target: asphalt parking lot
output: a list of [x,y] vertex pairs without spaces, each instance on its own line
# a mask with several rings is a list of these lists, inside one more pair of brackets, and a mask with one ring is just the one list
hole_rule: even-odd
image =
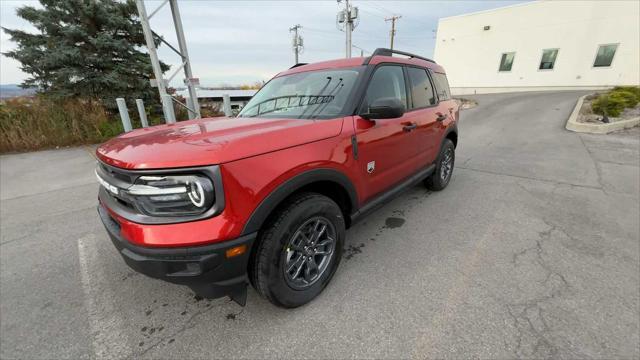
[[129,270],[111,245],[95,212],[97,187],[93,174],[94,162],[88,149],[79,148],[0,156],[0,300],[0,357],[5,358],[293,358],[551,358],[638,358],[640,354],[640,132],[638,128],[610,135],[581,135],[564,130],[564,124],[581,92],[478,95],[479,106],[462,112],[456,166],[451,184],[444,192],[432,193],[419,186],[411,189],[348,231],[346,254],[329,288],[311,304],[294,310],[278,309],[250,290],[245,309],[226,299],[209,301],[194,296],[189,289],[153,280]]

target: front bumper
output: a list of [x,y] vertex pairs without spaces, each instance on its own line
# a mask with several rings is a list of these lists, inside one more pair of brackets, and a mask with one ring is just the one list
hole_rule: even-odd
[[[113,243],[120,253],[126,263],[133,269],[150,277],[159,279],[173,283],[189,286],[196,294],[206,298],[216,298],[227,296],[243,306],[246,301],[247,276],[246,272],[251,248],[257,234],[249,234],[236,239],[210,245],[174,248],[151,248],[134,245],[122,237],[120,233],[120,224],[112,217],[104,206],[100,204],[97,209],[101,219]],[[243,254],[230,258],[226,258],[226,250],[245,244],[246,250]]]

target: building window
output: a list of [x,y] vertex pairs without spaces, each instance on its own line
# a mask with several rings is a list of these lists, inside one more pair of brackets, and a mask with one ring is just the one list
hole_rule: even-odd
[[515,55],[515,51],[510,53],[503,53],[501,59],[499,69],[500,72],[506,72],[511,71]]
[[558,52],[558,49],[547,49],[543,50],[542,56],[539,67],[540,70],[550,70],[554,68],[554,66]]
[[618,44],[607,44],[605,45],[600,45],[598,49],[594,63],[594,67],[610,67],[618,46]]

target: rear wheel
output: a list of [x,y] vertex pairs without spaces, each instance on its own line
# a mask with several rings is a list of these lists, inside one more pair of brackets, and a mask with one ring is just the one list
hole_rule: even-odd
[[259,236],[259,242],[250,265],[249,274],[251,282],[259,293],[277,306],[292,308],[303,305],[315,298],[327,286],[338,266],[341,258],[345,235],[345,223],[340,209],[337,204],[325,196],[313,193],[304,193],[293,197],[271,218]]
[[455,159],[455,148],[453,143],[450,139],[445,139],[441,149],[441,151],[436,161],[436,168],[433,174],[428,177],[425,181],[425,185],[430,189],[436,191],[442,190],[447,186],[450,181],[454,167]]

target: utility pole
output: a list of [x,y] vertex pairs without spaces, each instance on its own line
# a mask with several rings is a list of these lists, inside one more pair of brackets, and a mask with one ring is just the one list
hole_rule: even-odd
[[[152,81],[151,86],[157,86],[165,114],[165,119],[168,123],[176,121],[173,115],[173,102],[177,103],[181,106],[187,108],[190,119],[199,118],[201,117],[199,104],[197,99],[196,88],[199,84],[199,80],[193,77],[178,5],[176,0],[165,0],[153,11],[149,14],[147,14],[144,0],[136,0],[136,3],[144,35],[151,60],[155,81]],[[150,20],[166,3],[169,3],[175,28],[178,45],[179,50],[152,31],[150,24]],[[164,79],[159,60],[155,43],[155,36],[163,42],[181,58],[181,65],[170,75],[168,79]],[[167,93],[167,85],[181,70],[183,70],[185,75],[184,84],[187,86],[189,94],[188,105],[183,104]]]
[[302,51],[303,45],[303,40],[298,31],[303,27],[297,23],[296,25],[290,28],[289,30],[294,33],[293,41],[292,43],[295,56],[295,63],[293,64],[298,64],[299,62],[299,55]]
[[[346,58],[351,58],[352,40],[352,32],[355,27],[354,20],[358,19],[358,8],[354,7],[350,4],[349,0],[345,0],[345,9],[339,12],[337,18],[339,24],[345,24],[345,28],[346,40],[345,44],[346,50]],[[342,2],[342,0],[337,0],[338,3]]]
[[395,27],[396,21],[402,17],[403,16],[395,15],[394,16],[387,18],[385,18],[385,22],[391,21],[392,25],[392,27],[390,33],[390,49],[393,50],[394,44],[394,39],[396,32]]

